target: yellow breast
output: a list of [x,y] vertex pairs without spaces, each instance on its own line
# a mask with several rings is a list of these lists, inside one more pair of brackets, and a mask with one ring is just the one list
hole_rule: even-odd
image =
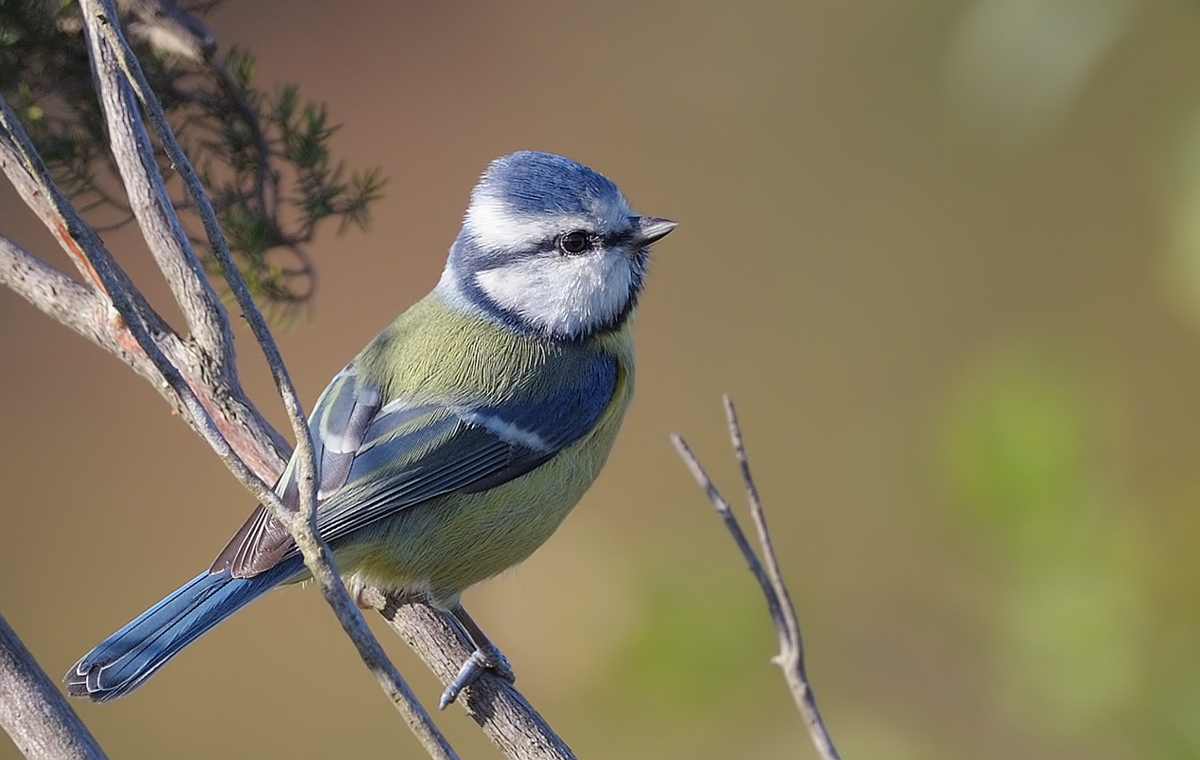
[[338,552],[338,562],[344,571],[352,571],[357,582],[426,594],[437,605],[451,607],[468,586],[498,574],[526,559],[555,531],[597,477],[607,459],[632,396],[634,376],[630,326],[601,338],[600,349],[618,358],[618,377],[613,395],[593,430],[534,470],[484,492],[448,494],[408,508],[366,530],[371,532]]

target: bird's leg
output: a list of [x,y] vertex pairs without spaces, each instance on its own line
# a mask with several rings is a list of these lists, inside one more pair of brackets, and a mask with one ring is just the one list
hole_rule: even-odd
[[506,658],[467,612],[460,603],[450,610],[455,619],[462,625],[475,649],[462,666],[453,681],[447,687],[440,698],[439,709],[444,709],[456,699],[462,690],[474,682],[488,668],[509,682],[515,681],[515,676]]

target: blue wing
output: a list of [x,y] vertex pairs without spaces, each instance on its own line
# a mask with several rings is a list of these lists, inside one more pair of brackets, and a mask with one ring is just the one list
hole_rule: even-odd
[[[310,421],[318,469],[318,526],[325,541],[334,542],[397,511],[453,491],[482,491],[527,473],[588,433],[600,418],[617,388],[619,371],[616,358],[598,354],[564,374],[569,381],[489,404],[419,402],[401,397],[382,403],[381,389],[359,375],[353,363],[338,375],[318,400]],[[260,505],[213,563],[212,572],[229,570],[234,577],[252,577],[297,552],[285,530]],[[296,460],[290,462],[277,488],[286,505],[298,505],[298,488],[295,481]]]

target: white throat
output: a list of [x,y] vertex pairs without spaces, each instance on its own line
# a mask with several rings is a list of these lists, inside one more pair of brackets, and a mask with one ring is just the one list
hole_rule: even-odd
[[552,256],[527,258],[475,274],[475,281],[486,296],[502,309],[511,313],[540,332],[561,336],[580,336],[612,322],[627,306],[632,293],[634,278],[631,262],[622,251],[610,250],[600,253],[575,257]]

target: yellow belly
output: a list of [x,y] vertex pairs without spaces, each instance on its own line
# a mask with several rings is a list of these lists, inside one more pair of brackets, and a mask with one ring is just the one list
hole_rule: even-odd
[[632,393],[631,378],[621,370],[614,398],[593,431],[529,473],[481,493],[452,493],[402,510],[396,515],[360,531],[349,545],[338,548],[336,555],[341,570],[351,576],[351,583],[424,594],[437,606],[452,607],[467,587],[496,575],[526,559],[550,537],[593,482],[607,459]]

